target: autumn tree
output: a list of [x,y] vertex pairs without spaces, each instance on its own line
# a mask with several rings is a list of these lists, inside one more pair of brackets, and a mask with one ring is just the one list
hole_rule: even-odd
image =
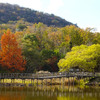
[[15,35],[10,32],[10,30],[6,30],[8,31],[2,35],[1,40],[1,47],[0,58],[0,62],[3,68],[7,70],[14,71],[12,72],[21,71],[25,70],[25,66],[26,62],[23,58],[21,50],[22,49],[18,47],[18,43],[17,43]]
[[85,71],[94,71],[98,69],[99,71],[100,69],[100,45],[98,44],[93,44],[95,45],[88,46],[84,45],[73,47],[71,51],[66,54],[65,58],[61,59],[58,64],[59,67],[61,71],[67,71],[71,68],[75,67],[79,67],[81,69]]
[[59,69],[57,65],[57,63],[59,60],[59,56],[58,52],[54,52],[53,50],[47,49],[49,50],[45,49],[43,50],[42,51],[42,58],[44,61],[44,65],[42,66],[42,70],[47,70],[51,72],[57,72]]

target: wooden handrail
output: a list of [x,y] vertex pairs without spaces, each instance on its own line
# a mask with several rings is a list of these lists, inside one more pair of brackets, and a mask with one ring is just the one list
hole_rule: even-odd
[[58,78],[65,77],[96,77],[96,76],[100,77],[100,73],[95,73],[95,74],[91,72],[61,72],[63,73],[59,72],[61,73],[57,72],[59,73],[0,73],[0,79],[34,79],[43,78],[41,79],[45,78],[43,79],[48,78],[55,78],[60,77]]

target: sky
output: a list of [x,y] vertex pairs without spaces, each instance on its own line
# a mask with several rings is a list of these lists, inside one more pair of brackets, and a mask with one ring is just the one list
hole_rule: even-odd
[[78,25],[81,28],[85,29],[86,27],[95,28],[95,32],[96,31],[100,32],[100,0],[0,0],[0,3],[4,3],[17,4],[20,6],[30,8],[34,10],[40,11],[46,13],[53,14],[57,16],[59,16],[66,20]]

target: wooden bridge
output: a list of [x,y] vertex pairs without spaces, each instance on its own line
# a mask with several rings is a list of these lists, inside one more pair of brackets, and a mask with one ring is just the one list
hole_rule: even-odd
[[[55,79],[59,78],[59,85],[63,84],[64,85],[66,79],[68,80],[67,82],[68,86],[72,85],[73,84],[74,85],[75,78],[77,78],[79,82],[80,85],[80,79],[83,78],[84,78],[85,81],[86,78],[95,77],[100,77],[100,73],[84,72],[65,72],[61,73],[0,73],[0,86],[26,86],[25,81],[29,81],[30,79],[31,83],[31,86],[34,86],[34,84],[37,84],[38,87],[38,84],[41,84],[44,85],[42,84],[49,85],[47,84],[51,85],[55,84],[55,82],[53,83],[52,79],[57,80]],[[22,80],[21,84],[20,82],[18,83],[14,82],[17,81],[14,79],[20,79]],[[6,80],[4,79],[9,79],[11,80],[10,83],[5,82]],[[48,81],[48,80],[50,80],[49,84]],[[45,79],[45,83],[43,82]],[[38,82],[43,81],[40,83]],[[61,81],[62,79],[62,83]],[[72,83],[71,82],[72,80]]]
[[84,72],[65,72],[61,73],[0,73],[0,79],[47,79],[58,78],[69,77],[67,78],[72,77],[77,77],[81,78],[86,77],[100,77],[100,73],[85,72]]

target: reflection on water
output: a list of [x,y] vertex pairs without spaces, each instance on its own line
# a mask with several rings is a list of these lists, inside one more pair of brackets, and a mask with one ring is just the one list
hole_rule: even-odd
[[36,87],[0,87],[0,100],[100,100],[100,88],[91,88],[93,87],[89,88],[89,87],[82,89],[77,87],[57,86],[40,86]]

